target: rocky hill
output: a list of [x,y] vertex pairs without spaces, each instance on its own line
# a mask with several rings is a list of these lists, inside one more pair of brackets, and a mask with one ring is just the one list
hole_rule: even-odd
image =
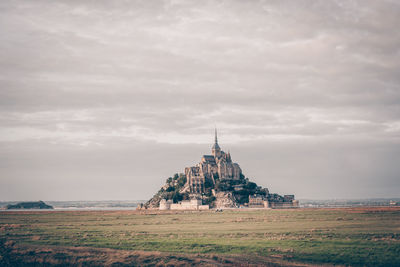
[[[222,150],[218,143],[217,132],[215,129],[215,139],[211,150],[211,154],[202,156],[200,162],[194,166],[185,168],[185,173],[177,174],[167,179],[165,185],[146,203],[139,208],[183,209],[187,209],[210,208],[229,208],[246,206],[260,208],[264,207],[268,208],[281,207],[294,207],[298,206],[298,202],[294,200],[294,195],[289,195],[281,196],[277,194],[270,194],[267,188],[263,188],[244,176],[238,163],[234,162],[230,152],[227,153]],[[160,208],[160,201],[164,199],[162,206]],[[174,203],[180,203],[176,205],[171,205]]]
[[36,202],[22,202],[15,204],[10,204],[6,206],[6,209],[53,209],[53,207],[49,205],[48,205],[42,201],[38,201]]
[[[238,207],[248,203],[250,195],[257,195],[267,199],[270,196],[276,199],[280,197],[283,203],[283,197],[275,194],[269,194],[268,189],[259,186],[242,175],[239,180],[221,180],[216,177],[215,186],[210,180],[206,179],[204,194],[202,194],[203,204],[209,204],[210,208],[221,207]],[[189,192],[183,192],[187,179],[184,173],[177,173],[173,176],[168,178],[165,183],[160,189],[149,201],[144,204],[144,207],[149,208],[159,208],[159,203],[162,199],[171,200],[175,203],[184,200],[189,200],[191,196]]]

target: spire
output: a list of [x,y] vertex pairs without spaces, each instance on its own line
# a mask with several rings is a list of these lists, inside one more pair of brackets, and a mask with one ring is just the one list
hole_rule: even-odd
[[219,156],[220,148],[218,144],[217,134],[217,130],[215,127],[215,142],[212,148],[213,154],[214,156],[218,154]]

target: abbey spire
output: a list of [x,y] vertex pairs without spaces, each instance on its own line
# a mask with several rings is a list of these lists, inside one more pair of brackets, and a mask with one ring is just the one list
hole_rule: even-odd
[[215,158],[218,158],[221,154],[221,150],[218,144],[217,134],[217,130],[215,127],[215,142],[212,148],[212,153]]

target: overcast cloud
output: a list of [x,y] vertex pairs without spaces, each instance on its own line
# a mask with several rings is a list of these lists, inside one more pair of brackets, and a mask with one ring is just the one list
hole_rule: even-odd
[[48,0],[22,1],[5,0],[0,2],[0,200],[148,199],[160,187],[168,176],[198,162],[202,154],[209,153],[213,140],[214,125],[218,126],[221,149],[231,151],[233,160],[240,164],[245,175],[274,192],[295,194],[299,198],[343,198],[400,197],[400,13],[400,3],[396,1],[181,1],[174,0],[158,1],[52,1]]

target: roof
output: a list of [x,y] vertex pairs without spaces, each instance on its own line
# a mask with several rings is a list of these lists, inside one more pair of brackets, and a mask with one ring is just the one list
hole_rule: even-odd
[[215,160],[214,156],[210,155],[203,155],[204,160],[207,162],[215,162]]

